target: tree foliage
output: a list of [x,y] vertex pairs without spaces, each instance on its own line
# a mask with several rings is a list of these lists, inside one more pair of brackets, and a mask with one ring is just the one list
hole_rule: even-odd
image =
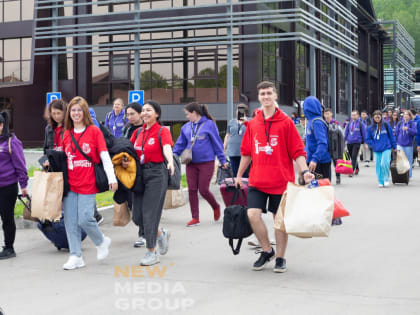
[[416,48],[415,46],[416,56],[416,66],[420,68],[420,0],[372,0],[376,15],[378,19],[389,20],[397,20],[405,27],[409,34],[413,37],[416,42]]

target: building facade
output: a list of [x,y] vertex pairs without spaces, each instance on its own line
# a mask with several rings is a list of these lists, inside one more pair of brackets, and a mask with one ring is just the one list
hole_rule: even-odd
[[97,112],[99,118],[103,119],[114,98],[121,97],[126,103],[129,90],[144,90],[146,100],[151,98],[163,104],[163,120],[169,125],[185,121],[183,106],[192,101],[206,103],[218,121],[221,130],[234,113],[234,105],[240,102],[248,103],[252,109],[258,106],[256,86],[262,79],[275,82],[279,96],[279,104],[286,112],[299,111],[302,100],[309,95],[316,95],[326,107],[331,107],[339,118],[347,117],[353,108],[372,110],[382,107],[383,93],[382,47],[387,35],[376,19],[370,0],[252,0],[245,1],[230,0],[64,0],[0,0],[0,110],[8,110],[12,117],[13,129],[27,146],[39,145],[43,138],[44,130],[43,113],[46,106],[46,92],[60,91],[66,101],[77,95],[84,96]]

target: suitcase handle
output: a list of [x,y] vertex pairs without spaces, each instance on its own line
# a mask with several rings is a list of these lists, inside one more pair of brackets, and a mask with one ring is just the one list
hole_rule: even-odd
[[234,193],[232,198],[231,201],[230,206],[234,205],[234,204],[237,200],[239,196],[239,194],[241,194],[243,199],[245,200],[245,193],[241,190],[243,189],[237,188],[235,187]]

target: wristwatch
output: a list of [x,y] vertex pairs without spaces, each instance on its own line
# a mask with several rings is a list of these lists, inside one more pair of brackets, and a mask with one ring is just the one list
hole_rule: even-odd
[[309,170],[305,170],[302,172],[301,173],[302,178],[303,178],[305,174],[311,172]]

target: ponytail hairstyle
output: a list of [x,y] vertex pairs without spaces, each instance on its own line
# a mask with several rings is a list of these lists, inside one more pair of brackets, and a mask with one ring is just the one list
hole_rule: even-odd
[[196,102],[191,102],[193,103],[190,103],[185,106],[185,110],[191,113],[192,113],[195,111],[198,115],[207,117],[208,119],[214,121],[212,122],[216,123],[215,119],[211,116],[209,112],[206,104],[200,104]]
[[0,124],[3,124],[3,128],[2,132],[0,136],[10,137],[9,136],[9,118],[7,112],[4,111],[0,113]]

